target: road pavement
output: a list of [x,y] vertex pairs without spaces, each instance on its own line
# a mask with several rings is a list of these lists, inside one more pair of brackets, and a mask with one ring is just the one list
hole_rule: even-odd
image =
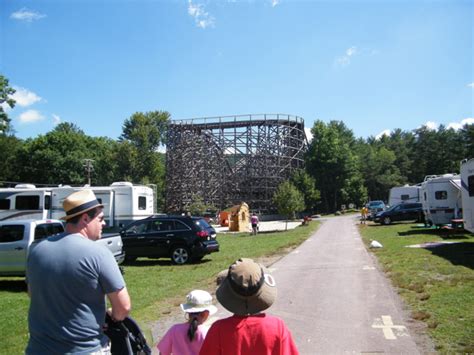
[[[417,354],[421,353],[407,328],[407,320],[403,310],[401,301],[382,272],[378,268],[373,256],[369,254],[364,246],[357,228],[357,219],[353,216],[341,216],[325,220],[319,229],[301,245],[290,253],[273,264],[270,269],[276,280],[278,289],[277,301],[267,312],[283,319],[290,330],[301,354]],[[231,315],[218,304],[218,311],[209,322]]]

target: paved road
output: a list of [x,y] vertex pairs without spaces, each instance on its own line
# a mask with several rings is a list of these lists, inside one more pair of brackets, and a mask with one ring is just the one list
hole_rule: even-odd
[[[356,219],[352,215],[326,219],[316,233],[295,250],[272,265],[270,269],[276,279],[279,293],[276,303],[269,309],[268,313],[281,317],[285,322],[291,331],[301,354],[420,354],[407,329],[400,301],[382,272],[378,270],[372,257],[365,248],[358,232]],[[210,321],[231,315],[218,304],[219,310]]]

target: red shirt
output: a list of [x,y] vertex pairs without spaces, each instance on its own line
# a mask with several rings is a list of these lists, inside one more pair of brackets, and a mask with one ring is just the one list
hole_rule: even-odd
[[199,355],[214,355],[218,354],[227,355],[237,354],[244,355],[288,355],[299,354],[290,332],[282,320],[276,317],[268,315],[262,313],[257,315],[243,316],[234,315],[228,318],[216,321],[212,325],[207,334]]

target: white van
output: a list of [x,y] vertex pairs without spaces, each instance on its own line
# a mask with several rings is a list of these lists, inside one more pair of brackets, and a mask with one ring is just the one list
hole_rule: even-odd
[[461,162],[461,192],[462,198],[463,214],[464,228],[474,234],[474,158],[466,159]]
[[421,188],[421,200],[425,217],[426,223],[439,226],[449,224],[454,219],[462,218],[461,183],[460,175],[452,174],[446,174],[442,175],[434,175],[426,176]]

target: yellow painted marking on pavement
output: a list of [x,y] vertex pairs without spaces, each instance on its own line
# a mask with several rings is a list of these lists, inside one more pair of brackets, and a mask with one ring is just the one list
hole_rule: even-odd
[[397,336],[395,335],[394,330],[396,331],[398,336],[408,336],[406,326],[394,325],[391,316],[387,315],[382,315],[381,318],[377,318],[371,328],[382,329],[385,338],[389,340],[396,340]]
[[363,270],[375,270],[375,267],[371,266],[365,266],[364,265]]

